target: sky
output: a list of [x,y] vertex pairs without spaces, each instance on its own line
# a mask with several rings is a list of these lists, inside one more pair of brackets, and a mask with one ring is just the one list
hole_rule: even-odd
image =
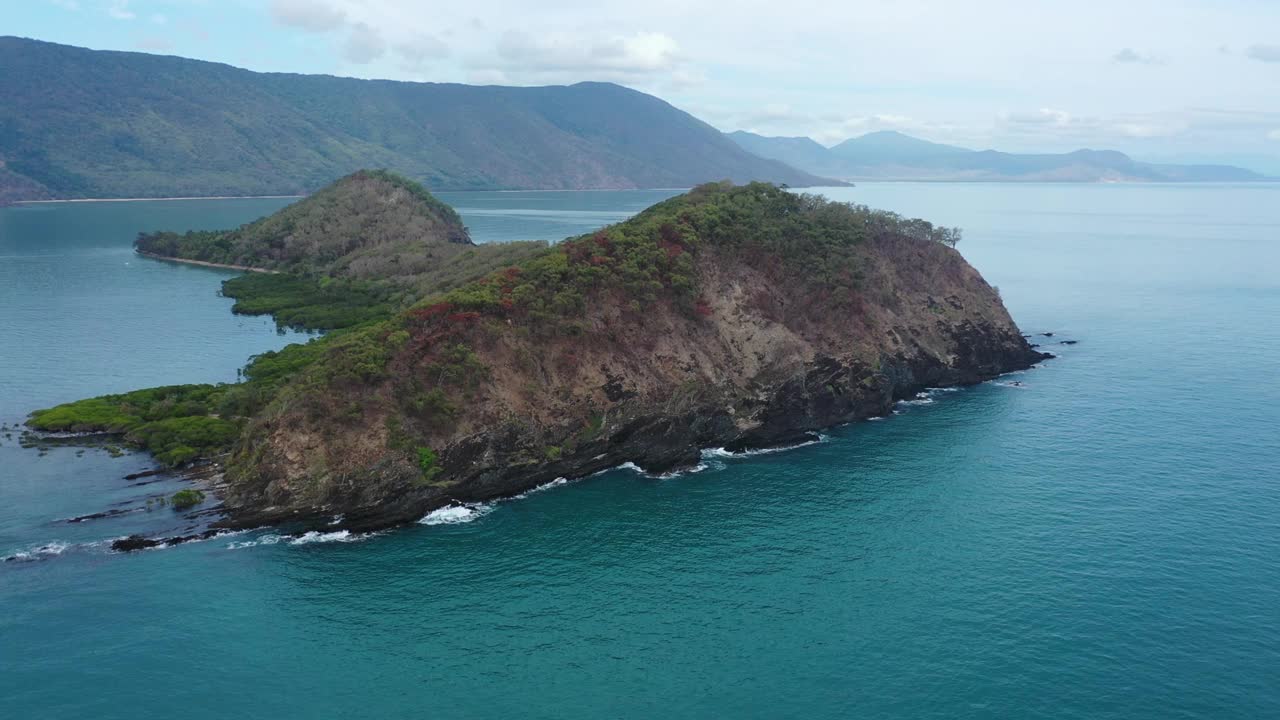
[[809,136],[827,145],[871,131],[893,129],[938,142],[1022,152],[1059,152],[1081,148],[1118,149],[1147,160],[1232,162],[1280,174],[1280,0],[814,0],[707,2],[696,0],[574,0],[432,2],[428,0],[5,0],[0,33],[96,48],[179,55],[263,71],[310,73],[417,81],[520,85],[564,84],[587,80],[611,80],[658,96],[725,131],[743,129],[768,135]]

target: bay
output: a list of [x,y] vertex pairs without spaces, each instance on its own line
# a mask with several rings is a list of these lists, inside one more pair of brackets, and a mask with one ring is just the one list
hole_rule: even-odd
[[[159,531],[182,525],[167,509],[72,525],[59,520],[176,489],[173,480],[135,487],[121,477],[151,465],[143,456],[20,447],[0,429],[0,554],[34,557],[0,564],[0,696],[12,717],[540,717],[1211,718],[1280,716],[1280,335],[1280,185],[1151,185],[864,184],[820,192],[965,228],[960,250],[1001,292],[1016,320],[1060,358],[1020,375],[904,405],[893,418],[832,429],[823,444],[750,458],[708,457],[706,471],[659,481],[620,470],[480,509],[458,522],[421,525],[365,538],[314,535],[302,543],[263,531],[164,550],[117,556],[94,544],[136,529]],[[138,230],[231,226],[271,212],[287,199],[35,205],[0,210],[0,422],[14,425],[30,410],[70,399],[164,383],[231,381],[249,356],[305,337],[277,334],[269,319],[232,316],[216,289],[229,273],[139,259],[129,249]],[[634,191],[611,193],[446,193],[480,242],[558,238],[620,220],[672,193]]]

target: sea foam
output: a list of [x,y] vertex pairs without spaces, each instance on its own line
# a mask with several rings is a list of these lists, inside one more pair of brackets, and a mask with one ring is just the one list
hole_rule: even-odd
[[419,524],[430,525],[461,524],[475,520],[491,511],[494,506],[485,504],[460,504],[442,507],[429,513],[418,521]]
[[53,541],[48,543],[22,551],[15,552],[0,559],[5,562],[14,561],[20,562],[29,561],[33,561],[60,555],[72,545],[61,541]]

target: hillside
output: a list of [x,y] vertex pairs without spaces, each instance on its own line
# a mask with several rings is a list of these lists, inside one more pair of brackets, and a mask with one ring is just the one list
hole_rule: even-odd
[[847,163],[865,166],[872,166],[890,164],[903,164],[967,154],[973,151],[960,147],[930,142],[893,131],[877,131],[846,140],[830,148],[829,152]]
[[441,292],[541,251],[547,244],[535,242],[475,245],[457,213],[414,182],[389,172],[360,170],[273,214],[233,230],[140,233],[135,246],[140,253],[158,258],[200,262],[266,271],[225,281],[223,294],[238,299],[233,311],[250,314],[274,314],[281,325],[313,329],[332,329],[357,324],[436,292]]
[[826,148],[806,138],[768,137],[739,131],[727,135],[748,151],[804,169],[847,180],[1008,181],[1053,181],[1076,182],[1124,181],[1169,182],[1263,181],[1269,179],[1247,169],[1220,165],[1170,165],[1139,162],[1120,152],[1084,150],[1060,154],[1015,154],[992,150],[978,151],[930,142],[891,131],[870,133]]
[[775,159],[794,167],[805,167],[811,172],[816,172],[813,168],[824,168],[822,173],[830,177],[844,176],[847,169],[843,160],[826,147],[807,137],[767,137],[743,131],[734,131],[726,135],[746,150],[758,156]]
[[221,64],[137,53],[99,51],[11,37],[0,38],[0,196],[12,199],[297,194],[313,191],[333,179],[366,167],[385,167],[438,189],[553,189],[686,187],[713,179],[764,180],[802,186],[829,182],[744,151],[710,126],[654,97],[608,83],[583,83],[567,87],[502,87],[362,80],[324,76],[256,73]]
[[229,452],[224,461],[229,525],[295,522],[364,529],[411,521],[440,506],[513,494],[558,477],[579,477],[629,461],[652,473],[695,464],[703,447],[766,447],[803,440],[817,429],[883,413],[924,387],[975,383],[1041,360],[1021,335],[992,287],[953,249],[958,231],[763,185],[711,184],[656,205],[627,222],[555,245],[517,264],[368,323],[255,359],[238,385],[167,388],[83,401],[32,414],[31,426],[46,430],[117,429],[169,462]]

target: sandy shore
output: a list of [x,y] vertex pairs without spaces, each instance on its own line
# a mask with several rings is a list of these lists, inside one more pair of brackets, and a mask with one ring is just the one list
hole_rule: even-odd
[[161,261],[232,270],[272,274],[278,274],[278,271],[239,265],[227,264],[170,257],[146,252],[134,249],[137,255]]

